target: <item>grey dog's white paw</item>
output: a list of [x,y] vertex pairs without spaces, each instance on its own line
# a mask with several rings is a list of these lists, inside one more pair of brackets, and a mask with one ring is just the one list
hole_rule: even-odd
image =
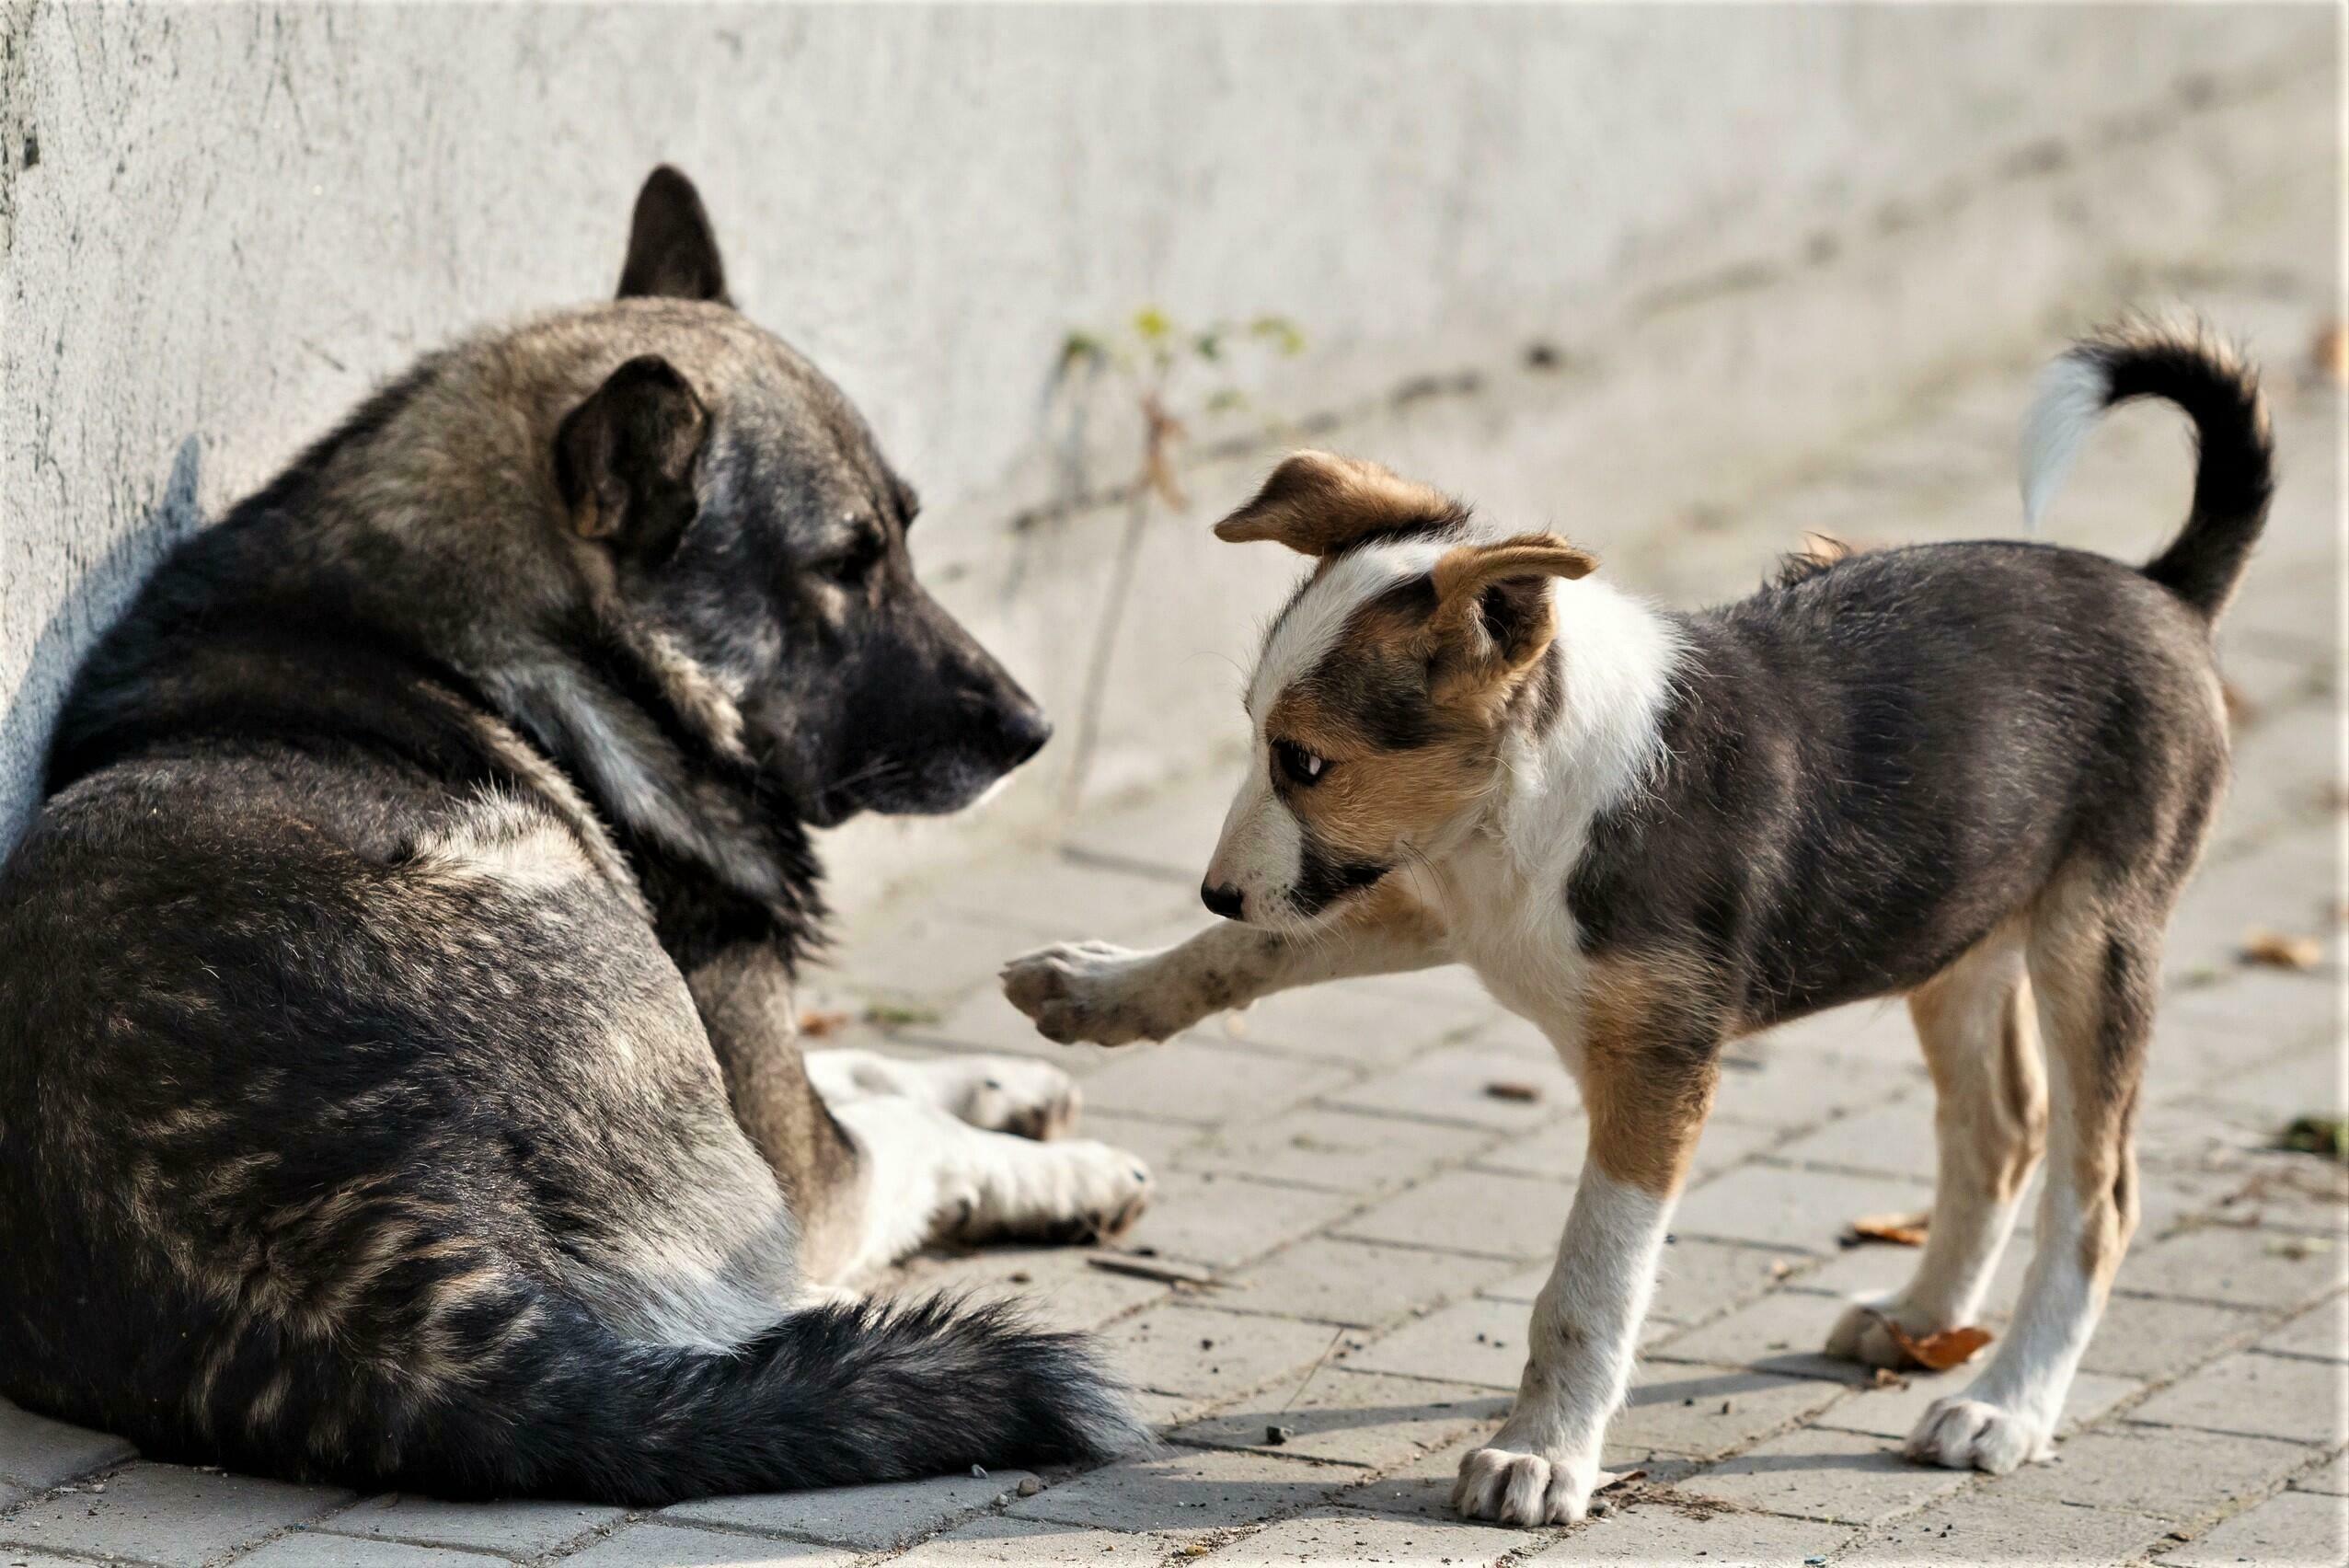
[[1156,953],[1141,952],[1103,942],[1060,943],[1014,958],[1000,973],[1006,998],[1034,1021],[1041,1034],[1060,1043],[1089,1043],[1114,1046],[1140,1040],[1162,1040],[1197,1020],[1167,993]]
[[968,1074],[953,1088],[948,1110],[970,1125],[1042,1141],[1064,1136],[1074,1129],[1082,1105],[1081,1090],[1065,1071],[1051,1063],[1018,1057],[988,1056],[972,1061]]
[[1017,1171],[1005,1182],[993,1211],[975,1216],[975,1228],[983,1238],[1088,1244],[1115,1239],[1132,1228],[1146,1208],[1156,1186],[1147,1164],[1131,1153],[1091,1139],[1054,1142],[1021,1159]]

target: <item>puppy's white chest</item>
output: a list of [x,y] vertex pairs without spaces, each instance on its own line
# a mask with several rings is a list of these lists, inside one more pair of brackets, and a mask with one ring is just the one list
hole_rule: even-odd
[[1577,928],[1560,888],[1544,894],[1508,868],[1497,853],[1466,855],[1446,884],[1446,915],[1456,951],[1503,1004],[1544,1030],[1572,1068],[1578,1068],[1582,995],[1590,976],[1577,940]]

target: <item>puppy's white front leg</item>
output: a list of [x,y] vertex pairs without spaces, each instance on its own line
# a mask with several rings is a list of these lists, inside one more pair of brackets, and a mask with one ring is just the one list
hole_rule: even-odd
[[1243,1006],[1274,991],[1353,975],[1405,972],[1449,962],[1443,928],[1433,914],[1399,886],[1383,883],[1364,896],[1338,921],[1307,940],[1229,921],[1169,948],[1144,952],[1098,941],[1056,944],[1013,959],[1001,973],[1005,995],[1050,1039],[1062,1043],[1087,1042],[1107,1045],[1167,1039],[1217,1011]]
[[[1005,965],[1000,977],[1007,998],[1034,1021],[1040,1033],[1057,1043],[1115,1045],[1169,1038],[1231,1002],[1209,981],[1212,974],[1246,973],[1261,961],[1254,947],[1261,933],[1232,937],[1221,927],[1167,949],[1140,951],[1098,941],[1056,944],[1017,957]],[[1217,949],[1215,958],[1203,963],[1202,948]]]
[[1556,1263],[1532,1310],[1528,1360],[1513,1412],[1490,1443],[1465,1457],[1456,1483],[1454,1505],[1465,1516],[1530,1526],[1580,1521],[1597,1480],[1605,1427],[1626,1393],[1640,1330],[1652,1290],[1673,1202],[1589,1168],[1578,1188]]
[[1589,1116],[1588,1153],[1554,1270],[1533,1309],[1528,1362],[1516,1405],[1492,1442],[1464,1458],[1453,1499],[1462,1515],[1528,1526],[1582,1520],[1596,1481],[1606,1424],[1623,1400],[1671,1214],[1711,1101],[1723,1012],[1686,982],[1686,966],[1615,961],[1595,964],[1576,1029],[1552,1035],[1568,1065],[1577,1068]]

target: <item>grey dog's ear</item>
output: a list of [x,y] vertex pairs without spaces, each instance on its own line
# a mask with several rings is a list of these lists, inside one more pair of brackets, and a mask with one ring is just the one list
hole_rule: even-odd
[[659,296],[731,304],[716,238],[703,202],[690,179],[672,166],[661,165],[649,175],[635,204],[628,252],[616,297]]
[[562,421],[556,437],[555,463],[558,484],[572,526],[580,536],[601,540],[639,564],[654,565],[667,558],[696,514],[695,475],[708,427],[705,407],[683,375],[665,359],[648,354],[626,362]]

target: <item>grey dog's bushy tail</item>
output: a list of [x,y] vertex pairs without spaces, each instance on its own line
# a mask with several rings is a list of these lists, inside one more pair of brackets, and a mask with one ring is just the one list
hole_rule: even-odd
[[[1006,1307],[934,1298],[909,1303],[824,1305],[793,1312],[743,1345],[720,1350],[625,1339],[580,1304],[557,1294],[503,1303],[473,1324],[498,1345],[458,1375],[420,1383],[391,1366],[360,1364],[327,1346],[276,1344],[294,1392],[274,1406],[273,1420],[219,1434],[208,1448],[231,1465],[373,1489],[397,1489],[446,1497],[550,1496],[651,1507],[701,1496],[910,1479],[992,1467],[1096,1461],[1150,1445],[1150,1438],[1082,1335],[1034,1330]],[[319,1442],[321,1426],[371,1434],[345,1448]]]
[[587,1320],[548,1326],[550,1366],[524,1398],[539,1405],[538,1418],[510,1428],[490,1411],[505,1457],[486,1453],[466,1491],[583,1494],[646,1506],[710,1493],[772,1491],[966,1472],[973,1467],[1096,1461],[1148,1442],[1122,1393],[1080,1336],[1030,1329],[1008,1308],[935,1298],[904,1305],[835,1304],[796,1311],[737,1350],[716,1351],[632,1343],[594,1345],[609,1331]]
[[2050,365],[2023,429],[2021,468],[2026,512],[2033,526],[2101,413],[2121,402],[2147,397],[2167,399],[2185,410],[2194,428],[2198,457],[2191,510],[2179,536],[2144,568],[2145,574],[2213,621],[2225,609],[2263,526],[2275,483],[2270,425],[2254,368],[2200,323],[2132,323],[2083,340]]

